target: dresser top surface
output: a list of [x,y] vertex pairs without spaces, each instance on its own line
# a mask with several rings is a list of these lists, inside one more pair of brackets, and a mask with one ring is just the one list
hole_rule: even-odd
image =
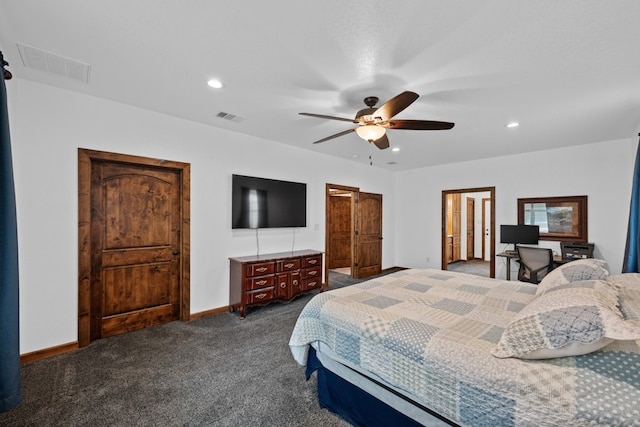
[[304,250],[291,251],[287,252],[275,253],[262,254],[250,256],[238,257],[230,257],[229,259],[233,261],[245,263],[252,262],[263,262],[275,260],[280,259],[301,257],[306,256],[320,255],[324,252],[313,250],[308,249]]

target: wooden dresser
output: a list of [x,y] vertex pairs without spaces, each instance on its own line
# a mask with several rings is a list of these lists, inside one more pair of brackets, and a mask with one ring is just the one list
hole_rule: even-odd
[[245,317],[246,308],[255,305],[264,305],[276,301],[289,301],[301,294],[321,288],[323,276],[323,252],[307,250],[267,254],[262,255],[230,258],[230,308],[232,312],[239,308],[241,318]]

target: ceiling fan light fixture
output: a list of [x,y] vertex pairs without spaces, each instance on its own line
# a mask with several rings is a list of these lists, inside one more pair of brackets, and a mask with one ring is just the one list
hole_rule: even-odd
[[375,125],[364,125],[356,128],[356,132],[358,136],[368,142],[377,140],[378,139],[385,135],[386,129],[383,127]]
[[212,88],[219,89],[223,86],[222,82],[216,79],[211,79],[206,83]]

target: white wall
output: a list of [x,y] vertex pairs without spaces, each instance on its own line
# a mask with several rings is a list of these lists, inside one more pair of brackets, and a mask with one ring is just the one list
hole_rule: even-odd
[[[496,228],[501,224],[513,224],[517,222],[517,199],[532,197],[588,195],[588,227],[589,241],[596,244],[595,256],[607,260],[612,272],[617,273],[621,271],[624,254],[632,178],[637,142],[635,138],[620,140],[554,150],[447,165],[396,173],[396,243],[396,262],[402,266],[441,268],[441,192],[445,190],[496,186]],[[502,258],[496,258],[496,277],[505,278],[505,264]],[[539,246],[550,247],[559,253],[559,243],[542,241]],[[496,242],[498,252],[506,246]]]
[[[324,250],[325,206],[325,182],[358,187],[363,191],[383,194],[383,268],[396,265],[395,258],[393,173],[381,169],[336,158],[132,107],[14,78],[8,86],[9,108],[18,219],[20,276],[21,354],[77,341],[77,151],[78,147],[191,163],[191,313],[228,306],[228,257],[256,254],[256,236],[253,230],[231,230],[230,207],[231,175],[235,173],[308,183],[308,227],[295,230],[295,249]],[[294,240],[293,229],[260,230],[260,253],[291,251]]]
[[[324,249],[324,200],[325,182],[358,187],[365,191],[383,194],[383,268],[395,266],[440,268],[441,190],[496,186],[496,224],[516,222],[517,197],[559,196],[588,194],[589,198],[589,240],[596,243],[596,254],[609,262],[613,272],[621,269],[636,141],[632,139],[395,173],[228,131],[14,78],[8,85],[9,106],[18,217],[20,281],[21,354],[77,341],[77,147],[186,162],[191,163],[191,312],[195,313],[228,305],[228,257],[253,254],[256,250],[255,231],[230,230],[230,175],[234,173],[304,182],[308,183],[308,227],[296,230],[295,249]],[[260,230],[260,252],[264,253],[290,250],[293,242],[292,230]],[[504,277],[504,268],[500,261],[496,263],[498,277]]]

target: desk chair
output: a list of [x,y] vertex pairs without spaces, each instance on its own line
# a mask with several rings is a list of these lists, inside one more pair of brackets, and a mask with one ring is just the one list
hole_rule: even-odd
[[536,284],[540,283],[546,274],[548,274],[553,268],[553,253],[551,249],[519,246],[517,248],[520,266],[518,273],[518,280],[521,281]]

